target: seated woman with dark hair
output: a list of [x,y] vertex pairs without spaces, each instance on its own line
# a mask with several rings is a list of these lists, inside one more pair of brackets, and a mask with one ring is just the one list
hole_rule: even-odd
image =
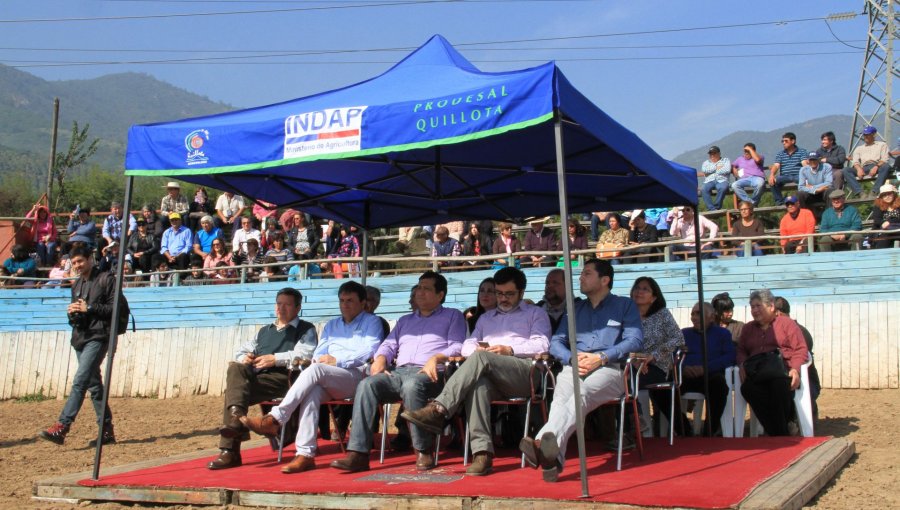
[[[21,278],[34,277],[36,276],[37,265],[34,259],[30,257],[26,248],[20,244],[15,244],[11,251],[11,257],[6,259],[3,265],[8,272],[10,276]],[[34,285],[34,281],[28,280],[15,280],[16,285],[30,286]]]
[[[269,250],[265,253],[265,257],[274,259],[274,262],[286,262],[294,260],[294,255],[290,249],[285,246],[285,237],[283,232],[279,231],[273,234],[271,238]],[[276,272],[280,274],[286,274],[289,269],[289,265],[285,265],[275,267]]]
[[[494,240],[491,252],[492,254],[503,255],[503,258],[496,259],[493,263],[493,269],[499,269],[508,266],[509,259],[506,255],[514,254],[521,251],[521,246],[517,237],[512,234],[512,224],[507,222],[500,222],[499,227],[500,235]],[[519,266],[519,259],[515,259],[516,266]]]
[[463,312],[467,322],[469,332],[473,331],[479,317],[485,312],[496,308],[497,304],[497,300],[495,292],[495,283],[493,277],[483,279],[479,286],[476,306],[470,307]]
[[[658,284],[652,277],[639,277],[634,282],[630,295],[640,313],[643,332],[643,352],[649,355],[648,363],[643,366],[641,378],[641,387],[652,384],[664,383],[672,380],[674,371],[673,362],[673,354],[678,347],[684,345],[685,340],[681,329],[668,309],[666,301]],[[650,391],[650,395],[655,407],[670,421],[671,401],[671,392],[667,390]]]
[[[765,237],[765,229],[761,221],[754,216],[754,207],[752,202],[748,201],[741,201],[738,206],[740,215],[739,220],[733,223],[731,233],[732,237]],[[758,241],[753,241],[751,245],[753,256],[760,256],[764,255],[761,247]],[[744,246],[745,242],[739,240],[732,243],[737,247],[735,254],[739,257],[744,256]]]
[[233,258],[229,252],[227,243],[222,239],[218,238],[213,240],[210,253],[203,260],[202,266],[207,277],[212,277],[218,272],[216,268],[219,267],[219,263],[222,262],[230,266],[234,265]]
[[597,246],[597,257],[609,260],[611,264],[619,264],[622,262],[618,258],[622,253],[621,249],[628,245],[630,236],[630,231],[622,225],[621,216],[616,213],[607,215],[607,223],[609,228],[601,234]]
[[[259,249],[259,243],[255,238],[250,238],[246,240],[247,254],[233,253],[232,259],[233,264],[238,266],[247,265],[254,265],[263,264],[264,256]],[[246,269],[247,279],[249,280],[257,278],[260,272],[260,268],[256,267],[251,267]]]
[[774,297],[768,288],[751,292],[750,309],[754,320],[744,325],[738,344],[736,359],[740,368],[741,392],[769,436],[784,436],[792,434],[788,424],[794,419],[793,391],[800,386],[800,368],[808,359],[809,353],[801,331],[795,322],[788,317],[776,314]]
[[318,229],[316,225],[307,223],[307,217],[303,212],[295,211],[291,218],[291,226],[288,232],[287,246],[292,250],[296,259],[311,259],[316,258],[320,242]]
[[[470,222],[468,232],[464,237],[462,243],[462,255],[473,256],[487,255],[491,253],[492,243],[490,236],[486,233],[482,231],[479,222]],[[479,265],[486,264],[486,261],[469,260],[466,263],[470,265]]]
[[[567,234],[569,237],[570,251],[587,249],[586,229],[575,219],[573,218],[568,220],[567,225]],[[563,267],[563,258],[561,257],[556,267]],[[573,261],[578,259],[578,255],[572,253],[571,258]],[[559,249],[562,250],[562,246],[560,242]]]
[[739,340],[744,323],[733,319],[734,303],[727,292],[715,295],[711,302],[715,312],[716,324],[729,330],[735,343]]

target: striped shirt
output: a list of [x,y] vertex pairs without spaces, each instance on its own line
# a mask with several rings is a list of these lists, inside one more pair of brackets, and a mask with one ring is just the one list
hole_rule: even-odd
[[780,151],[775,158],[775,163],[780,165],[779,173],[785,177],[790,177],[795,179],[799,179],[799,172],[802,166],[802,161],[808,159],[809,151],[796,146],[796,150],[790,155],[784,150]]

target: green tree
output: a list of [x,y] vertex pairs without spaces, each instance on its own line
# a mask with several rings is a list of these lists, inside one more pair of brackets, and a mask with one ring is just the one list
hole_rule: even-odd
[[67,152],[56,155],[54,167],[52,171],[52,180],[56,182],[58,189],[53,207],[53,211],[58,211],[60,205],[66,201],[68,192],[66,179],[70,172],[81,165],[97,151],[100,140],[96,138],[88,143],[88,132],[91,124],[87,124],[80,130],[77,121],[73,121],[72,132]]

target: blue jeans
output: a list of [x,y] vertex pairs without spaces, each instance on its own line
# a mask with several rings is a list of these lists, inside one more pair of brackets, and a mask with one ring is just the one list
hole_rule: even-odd
[[[106,355],[108,343],[99,341],[90,341],[80,350],[75,350],[78,363],[71,390],[58,421],[64,425],[71,425],[75,420],[80,410],[86,393],[90,391],[91,399],[97,418],[98,425],[103,418],[103,394],[104,390],[101,377],[100,366],[103,359]],[[112,423],[111,411],[107,405],[105,416],[106,423]]]
[[772,188],[772,194],[776,205],[784,205],[784,199],[781,192],[782,189],[786,184],[791,183],[797,184],[799,176],[787,176],[779,174],[776,177],[774,186]]
[[[732,189],[738,200],[751,202],[755,205],[758,205],[762,194],[765,188],[765,182],[764,178],[756,176],[748,176],[739,179],[732,184]],[[748,196],[744,188],[749,186],[754,188],[752,197]]]
[[53,264],[56,256],[55,250],[58,243],[52,241],[45,244],[41,242],[37,243],[36,248],[42,266],[48,266]]
[[[722,182],[714,181],[703,184],[701,191],[702,197],[708,211],[721,210],[725,195],[729,187],[729,185],[727,181]],[[712,199],[711,194],[712,189],[716,189],[716,195],[715,200]]]
[[[843,169],[844,182],[845,186],[849,186],[854,194],[859,195],[862,190],[857,178],[856,169],[853,167],[847,167]],[[873,187],[873,191],[877,194],[880,187],[886,182],[890,167],[887,163],[878,167],[876,176],[876,180]],[[871,170],[875,165],[871,163],[863,166],[864,174],[868,175]]]
[[[758,243],[754,242],[751,247],[751,252],[752,256],[763,256],[764,252],[763,251]],[[744,246],[742,242],[740,247],[736,249],[735,254],[738,257],[744,257]]]

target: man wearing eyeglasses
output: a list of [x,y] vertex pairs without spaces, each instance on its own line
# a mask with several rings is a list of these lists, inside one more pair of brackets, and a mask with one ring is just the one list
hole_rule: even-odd
[[463,407],[470,432],[473,461],[465,473],[472,476],[483,476],[491,473],[494,450],[490,421],[490,402],[501,398],[528,397],[531,391],[531,360],[534,356],[548,351],[551,331],[550,321],[545,310],[522,300],[526,285],[526,277],[521,270],[507,266],[494,274],[497,307],[484,313],[478,320],[472,333],[463,344],[461,354],[468,358],[450,378],[442,391],[431,404],[416,411],[406,411],[401,415],[410,422],[432,433],[440,433],[445,421]]
[[807,236],[815,232],[816,221],[811,211],[807,209],[800,208],[798,196],[790,196],[785,201],[787,212],[780,221],[780,236],[800,236],[798,237],[786,237],[780,240],[781,245],[785,254],[798,253],[802,253],[807,245]]
[[800,148],[796,145],[796,135],[791,132],[786,132],[782,137],[783,150],[778,153],[775,158],[775,163],[770,167],[769,184],[772,189],[772,194],[776,205],[784,205],[785,201],[781,193],[784,186],[789,183],[797,184],[799,181],[799,174],[802,167],[808,164],[808,156],[809,152],[804,149]]
[[[765,187],[764,156],[757,153],[755,144],[751,143],[746,143],[743,148],[743,154],[732,161],[732,171],[735,177],[735,181],[732,185],[732,190],[739,201],[751,202],[757,207]],[[746,187],[753,187],[753,193],[752,197],[748,195],[745,190]]]

